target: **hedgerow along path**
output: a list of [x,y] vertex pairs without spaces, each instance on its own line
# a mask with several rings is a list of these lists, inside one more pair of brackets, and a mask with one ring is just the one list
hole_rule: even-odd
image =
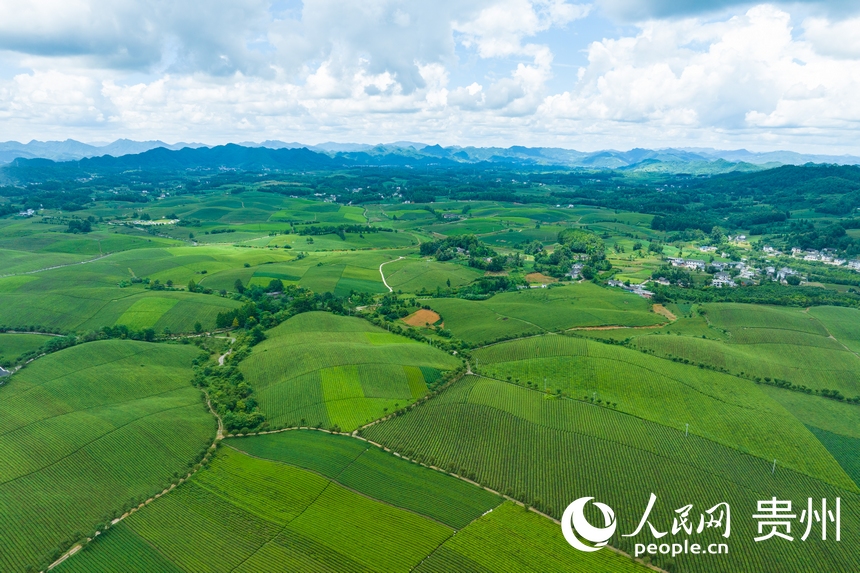
[[[171,493],[130,516],[56,568],[61,572],[127,571],[130,557],[137,566],[157,571],[203,570],[246,571],[345,570],[368,571],[449,570],[455,564],[481,563],[481,570],[504,572],[513,570],[621,573],[647,570],[627,557],[610,552],[583,554],[566,545],[553,523],[508,501],[466,482],[407,461],[360,440],[319,431],[286,431],[228,440],[211,464]],[[523,534],[530,536],[527,545],[517,542]]]
[[[367,427],[362,435],[406,456],[463,475],[483,485],[529,503],[557,518],[571,500],[591,495],[615,508],[619,531],[634,531],[652,492],[660,499],[651,520],[664,531],[672,525],[674,510],[692,502],[699,512],[719,502],[729,502],[733,511],[731,552],[719,560],[680,556],[674,561],[685,570],[709,573],[749,570],[778,573],[780,563],[790,560],[802,571],[853,571],[860,567],[860,558],[849,545],[808,540],[805,544],[754,544],[755,521],[750,517],[758,500],[776,497],[805,502],[808,497],[842,499],[842,534],[860,528],[860,496],[855,489],[839,488],[779,466],[772,474],[770,462],[677,430],[598,406],[572,400],[547,399],[542,392],[484,378],[466,377],[447,388],[442,394],[400,416]],[[609,542],[632,553],[632,541],[617,537]],[[659,542],[646,532],[636,542]],[[713,543],[724,539],[713,533]]]

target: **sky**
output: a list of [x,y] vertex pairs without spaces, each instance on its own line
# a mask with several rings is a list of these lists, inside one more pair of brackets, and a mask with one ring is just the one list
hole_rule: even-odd
[[860,2],[849,0],[752,3],[727,0],[596,0],[590,3],[553,0],[127,0],[0,0],[0,140],[64,140],[107,142],[118,138],[209,143],[275,140],[313,144],[329,141],[368,143],[407,141],[467,146],[556,146],[582,150],[678,147],[765,150],[787,149],[810,153],[860,154]]

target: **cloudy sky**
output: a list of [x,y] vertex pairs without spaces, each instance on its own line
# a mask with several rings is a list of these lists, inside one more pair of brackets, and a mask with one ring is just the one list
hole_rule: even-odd
[[20,0],[0,0],[0,140],[75,139],[93,142],[120,138],[216,143],[275,139],[313,143],[328,141],[376,143],[408,140],[447,145],[558,146],[581,149],[683,146],[860,154],[860,1],[842,0],[761,4],[722,0],[594,0],[591,4],[559,0]]

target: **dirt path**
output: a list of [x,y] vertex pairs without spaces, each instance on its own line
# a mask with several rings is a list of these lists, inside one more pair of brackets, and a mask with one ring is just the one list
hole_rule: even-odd
[[677,320],[677,316],[672,313],[671,311],[661,304],[654,304],[652,307],[653,312],[661,315],[667,318],[671,321]]
[[385,262],[380,264],[379,269],[383,284],[388,288],[389,292],[393,292],[393,287],[389,286],[384,275],[382,267],[387,264],[401,260],[405,258],[403,255],[394,260]]
[[49,270],[57,269],[76,265],[80,265],[94,262],[112,255],[114,253],[109,253],[92,259],[60,265],[34,270],[17,273],[13,273],[2,275],[0,275],[0,278],[4,278],[14,276],[19,276],[33,274]]

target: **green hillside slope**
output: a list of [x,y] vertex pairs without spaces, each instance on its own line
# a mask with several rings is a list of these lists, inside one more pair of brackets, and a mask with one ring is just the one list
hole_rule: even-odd
[[1,532],[0,570],[14,572],[49,561],[58,555],[56,548],[66,540],[74,540],[139,501],[161,490],[200,458],[214,437],[216,423],[202,401],[200,392],[190,386],[190,365],[197,352],[196,348],[113,340],[83,344],[43,357],[18,373],[0,389],[0,479],[0,519],[5,525]]

